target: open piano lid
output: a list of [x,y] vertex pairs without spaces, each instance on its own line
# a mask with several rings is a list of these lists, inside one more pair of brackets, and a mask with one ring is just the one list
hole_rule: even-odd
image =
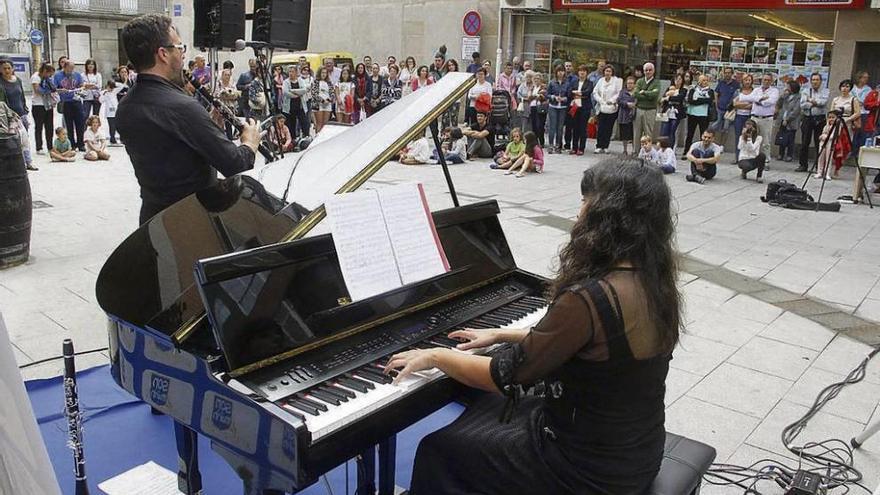
[[109,315],[150,331],[179,345],[206,323],[204,307],[193,279],[193,268],[196,260],[302,237],[325,217],[323,202],[332,195],[357,190],[408,142],[416,137],[456,101],[464,96],[475,81],[469,73],[450,73],[438,82],[409,95],[357,125],[315,144],[299,155],[292,154],[261,174],[262,182],[242,174],[220,181],[214,186],[187,197],[161,212],[131,234],[113,252],[103,266],[96,284],[96,294],[99,305]]

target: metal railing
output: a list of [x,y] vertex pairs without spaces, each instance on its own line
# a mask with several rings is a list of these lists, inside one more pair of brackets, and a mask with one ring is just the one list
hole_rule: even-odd
[[82,16],[91,15],[134,16],[151,13],[164,13],[168,11],[169,0],[51,0],[53,14],[74,15]]

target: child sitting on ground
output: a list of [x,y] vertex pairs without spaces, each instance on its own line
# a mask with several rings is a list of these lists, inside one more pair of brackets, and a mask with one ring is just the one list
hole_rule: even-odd
[[68,139],[66,129],[63,127],[57,127],[55,130],[55,134],[56,138],[54,139],[52,149],[49,150],[51,161],[56,162],[72,162],[76,160],[76,151],[72,147],[70,140]]
[[[525,149],[523,154],[517,159],[505,174],[508,175],[516,173],[517,178],[524,177],[526,172],[530,172],[543,173],[544,163],[544,152],[540,145],[534,132],[529,131],[524,134]],[[518,168],[520,172],[516,172]]]
[[[445,140],[441,147],[440,152],[444,153],[444,157],[447,164],[463,164],[467,157],[467,139],[465,138],[461,129],[457,127],[453,128],[448,128],[444,129],[443,133]],[[433,155],[434,160],[439,160],[438,150],[434,150]]]
[[656,163],[664,174],[675,173],[676,171],[676,162],[677,158],[673,150],[670,146],[669,138],[660,138],[659,143],[660,150],[656,150],[657,161]]
[[659,163],[659,153],[653,146],[652,140],[650,136],[644,135],[646,136],[642,136],[640,142],[641,146],[638,154],[638,158],[642,159],[651,163],[655,164]]
[[86,123],[88,128],[83,135],[86,151],[84,158],[90,161],[105,160],[109,160],[110,155],[107,151],[107,139],[100,131],[100,117],[93,115],[88,118]]
[[410,142],[408,146],[401,150],[399,156],[399,163],[407,165],[417,165],[427,163],[431,156],[430,147],[427,140],[424,136]]
[[525,151],[525,143],[523,142],[521,129],[517,127],[511,130],[510,135],[510,141],[507,145],[506,149],[497,156],[494,163],[489,165],[491,169],[509,169],[517,159],[519,159]]

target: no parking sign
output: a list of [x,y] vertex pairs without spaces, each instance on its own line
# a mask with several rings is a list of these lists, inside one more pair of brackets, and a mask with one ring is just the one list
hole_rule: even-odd
[[462,25],[464,33],[468,36],[474,37],[478,35],[482,28],[482,22],[481,15],[476,11],[472,10],[467,12],[463,18]]

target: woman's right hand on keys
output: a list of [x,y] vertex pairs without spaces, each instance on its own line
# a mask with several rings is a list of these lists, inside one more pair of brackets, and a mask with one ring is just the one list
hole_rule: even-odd
[[449,333],[449,338],[464,341],[456,346],[460,350],[466,350],[486,347],[498,343],[499,329],[467,329],[457,330]]

